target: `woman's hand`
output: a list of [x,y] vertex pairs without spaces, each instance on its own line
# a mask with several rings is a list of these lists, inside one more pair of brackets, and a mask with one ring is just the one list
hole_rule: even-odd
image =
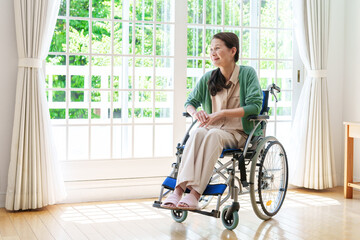
[[193,113],[193,117],[199,121],[200,122],[200,126],[204,124],[208,121],[209,116],[205,111],[201,110],[202,111],[199,111],[194,114]]
[[207,126],[212,125],[223,118],[224,117],[223,115],[223,111],[218,111],[220,112],[211,113],[213,114],[208,115],[207,121],[204,123],[202,123],[198,126],[203,127],[209,127]]

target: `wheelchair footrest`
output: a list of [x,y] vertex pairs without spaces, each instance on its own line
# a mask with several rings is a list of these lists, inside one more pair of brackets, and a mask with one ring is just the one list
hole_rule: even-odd
[[[204,195],[222,195],[224,192],[227,186],[226,184],[209,184],[206,188],[203,194]],[[167,177],[164,181],[162,185],[163,186],[168,189],[174,190],[174,189],[176,185],[176,179],[171,177]],[[185,193],[189,193],[191,191],[188,189],[186,189]]]

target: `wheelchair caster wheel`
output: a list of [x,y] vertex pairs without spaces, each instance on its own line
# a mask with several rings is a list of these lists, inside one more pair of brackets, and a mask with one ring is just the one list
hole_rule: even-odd
[[225,219],[226,214],[230,206],[225,206],[222,212],[221,217],[222,222],[225,228],[229,230],[232,230],[236,228],[239,222],[239,216],[237,211],[233,212],[233,213],[230,219]]
[[181,223],[181,222],[185,221],[188,215],[188,211],[184,210],[171,210],[171,215],[173,219],[177,222]]

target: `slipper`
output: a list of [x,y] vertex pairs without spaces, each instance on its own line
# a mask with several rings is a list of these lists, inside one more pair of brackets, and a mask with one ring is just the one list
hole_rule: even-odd
[[176,207],[178,203],[181,198],[182,197],[176,194],[173,193],[169,195],[166,199],[161,205],[162,208],[173,209],[177,209],[177,207]]
[[[180,200],[177,205],[177,208],[183,210],[200,210],[200,208],[198,204],[199,203],[197,198],[192,194],[188,194]],[[188,206],[183,206],[186,205]]]

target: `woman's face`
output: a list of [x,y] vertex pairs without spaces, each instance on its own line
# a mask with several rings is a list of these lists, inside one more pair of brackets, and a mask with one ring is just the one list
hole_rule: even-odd
[[236,48],[234,47],[230,49],[228,48],[222,40],[215,38],[211,40],[210,53],[210,57],[213,63],[216,67],[224,67],[235,62],[234,60],[234,56],[236,52]]

